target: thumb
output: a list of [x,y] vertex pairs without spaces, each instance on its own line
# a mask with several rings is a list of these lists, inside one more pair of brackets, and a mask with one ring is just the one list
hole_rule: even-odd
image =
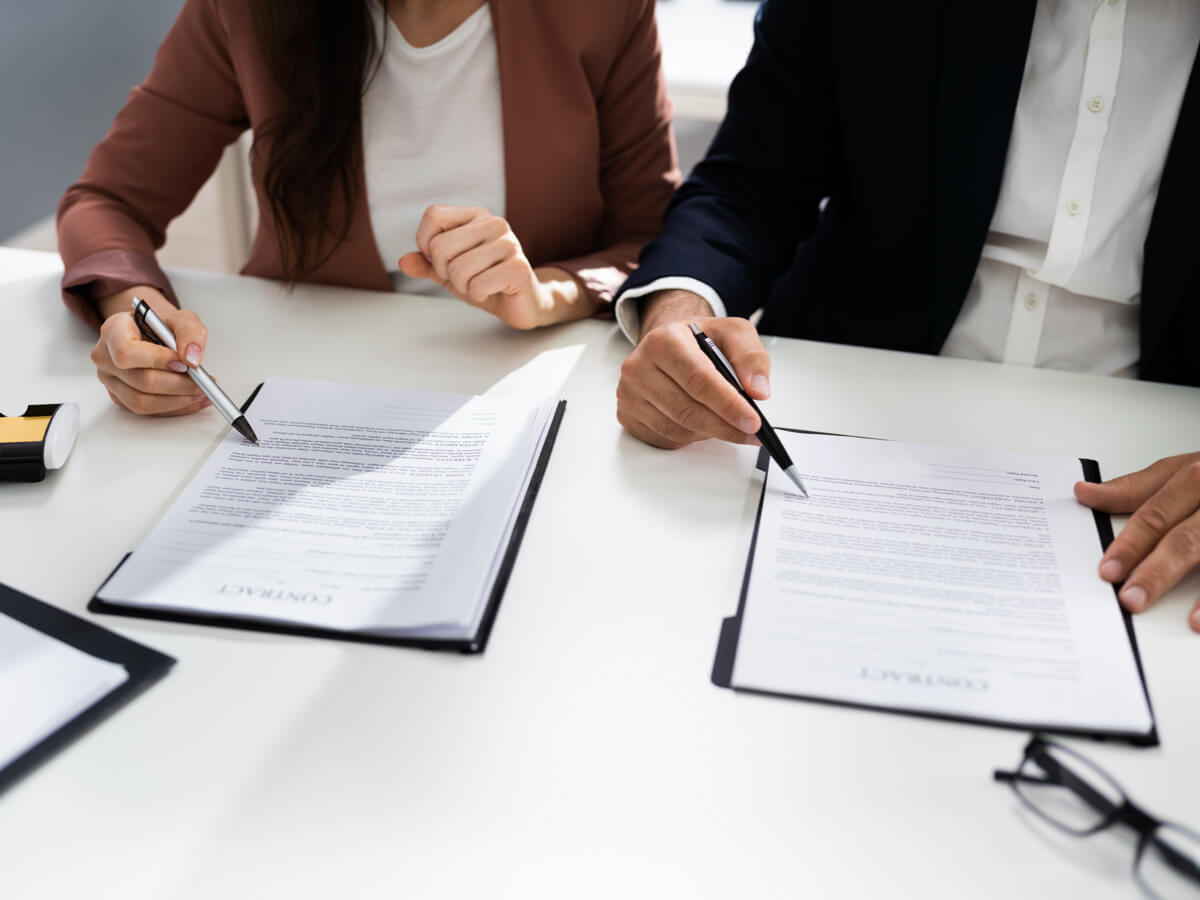
[[748,320],[740,318],[715,318],[705,321],[703,328],[720,348],[732,365],[739,380],[747,392],[758,401],[770,398],[770,358],[755,328]]
[[401,271],[408,277],[434,280],[440,282],[432,265],[421,253],[413,251],[406,254],[398,260],[398,265]]
[[1119,514],[1133,512],[1158,491],[1170,478],[1177,467],[1172,458],[1160,460],[1147,468],[1100,483],[1076,482],[1074,489],[1075,497],[1085,505],[1103,512]]

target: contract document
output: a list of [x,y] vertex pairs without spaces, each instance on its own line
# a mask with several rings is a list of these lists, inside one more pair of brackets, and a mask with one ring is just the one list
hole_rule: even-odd
[[1095,463],[1073,459],[780,431],[811,495],[805,500],[772,462],[767,471],[739,616],[726,625],[714,677],[724,667],[730,687],[900,711],[1071,733],[1108,734],[1154,742],[1154,722],[1128,618],[1096,570],[1112,526],[1073,498],[1074,482],[1100,477]]
[[485,619],[495,611],[563,404],[538,398],[483,397],[274,378],[265,382],[247,410],[261,441],[255,446],[231,431],[137,549],[99,591],[94,602],[100,611],[156,613],[161,617],[295,627],[307,631],[370,635],[396,643],[444,644],[478,651],[486,638]]

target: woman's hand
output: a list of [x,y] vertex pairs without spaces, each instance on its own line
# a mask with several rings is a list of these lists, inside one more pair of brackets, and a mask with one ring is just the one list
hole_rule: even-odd
[[533,269],[506,220],[481,207],[435,206],[427,208],[418,228],[416,239],[418,251],[406,254],[399,261],[400,270],[409,277],[431,279],[462,300],[487,311],[514,328],[527,329],[584,317],[594,312],[595,306],[577,281],[566,271],[552,267]]
[[[97,302],[97,307],[103,319],[99,338],[91,354],[98,376],[114,403],[138,414],[164,416],[186,415],[203,409],[211,403],[186,373],[189,366],[198,366],[203,358],[207,334],[205,326],[194,313],[176,308],[157,289],[147,286],[136,286]],[[143,337],[134,319],[130,300],[135,296],[145,300],[175,335],[179,353],[174,352]]]

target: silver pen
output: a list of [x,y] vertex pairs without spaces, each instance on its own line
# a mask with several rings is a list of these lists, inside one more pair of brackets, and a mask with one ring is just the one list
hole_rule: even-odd
[[[230,399],[207,372],[200,366],[189,366],[187,373],[205,395],[228,421],[232,427],[248,440],[257,444],[258,439],[243,413]],[[135,296],[131,301],[134,317],[140,331],[150,340],[177,352],[177,346],[172,332],[145,301]]]

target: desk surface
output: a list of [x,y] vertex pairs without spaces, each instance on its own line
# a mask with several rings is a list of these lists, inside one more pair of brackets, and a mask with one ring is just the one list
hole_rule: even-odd
[[[60,267],[54,256],[0,250],[0,411],[19,411],[28,402],[76,400],[82,409],[82,436],[67,466],[38,485],[0,485],[0,580],[178,657],[179,665],[158,685],[0,798],[0,895],[7,898],[436,897],[1137,896],[1128,874],[1134,846],[1125,834],[1074,840],[1038,828],[990,773],[1018,761],[1025,734],[736,693],[712,687],[708,678],[720,621],[734,610],[759,487],[752,450],[710,442],[671,454],[625,436],[614,419],[614,389],[627,346],[613,324],[593,320],[526,335],[454,301],[307,287],[289,293],[271,281],[178,272],[174,284],[211,328],[206,364],[235,398],[269,374],[480,393],[548,350],[576,360],[564,388],[567,414],[486,654],[469,657],[85,614],[86,599],[125,551],[135,546],[224,432],[215,411],[184,419],[142,419],[116,409],[93,375],[90,332],[70,317],[57,297]],[[875,436],[1097,457],[1109,475],[1200,446],[1195,389],[776,339],[771,341],[776,394],[765,410],[777,424]],[[1199,639],[1184,622],[1200,581],[1196,576],[1135,622],[1164,744],[1152,751],[1095,743],[1082,746],[1155,812],[1195,821],[1200,805]]]

